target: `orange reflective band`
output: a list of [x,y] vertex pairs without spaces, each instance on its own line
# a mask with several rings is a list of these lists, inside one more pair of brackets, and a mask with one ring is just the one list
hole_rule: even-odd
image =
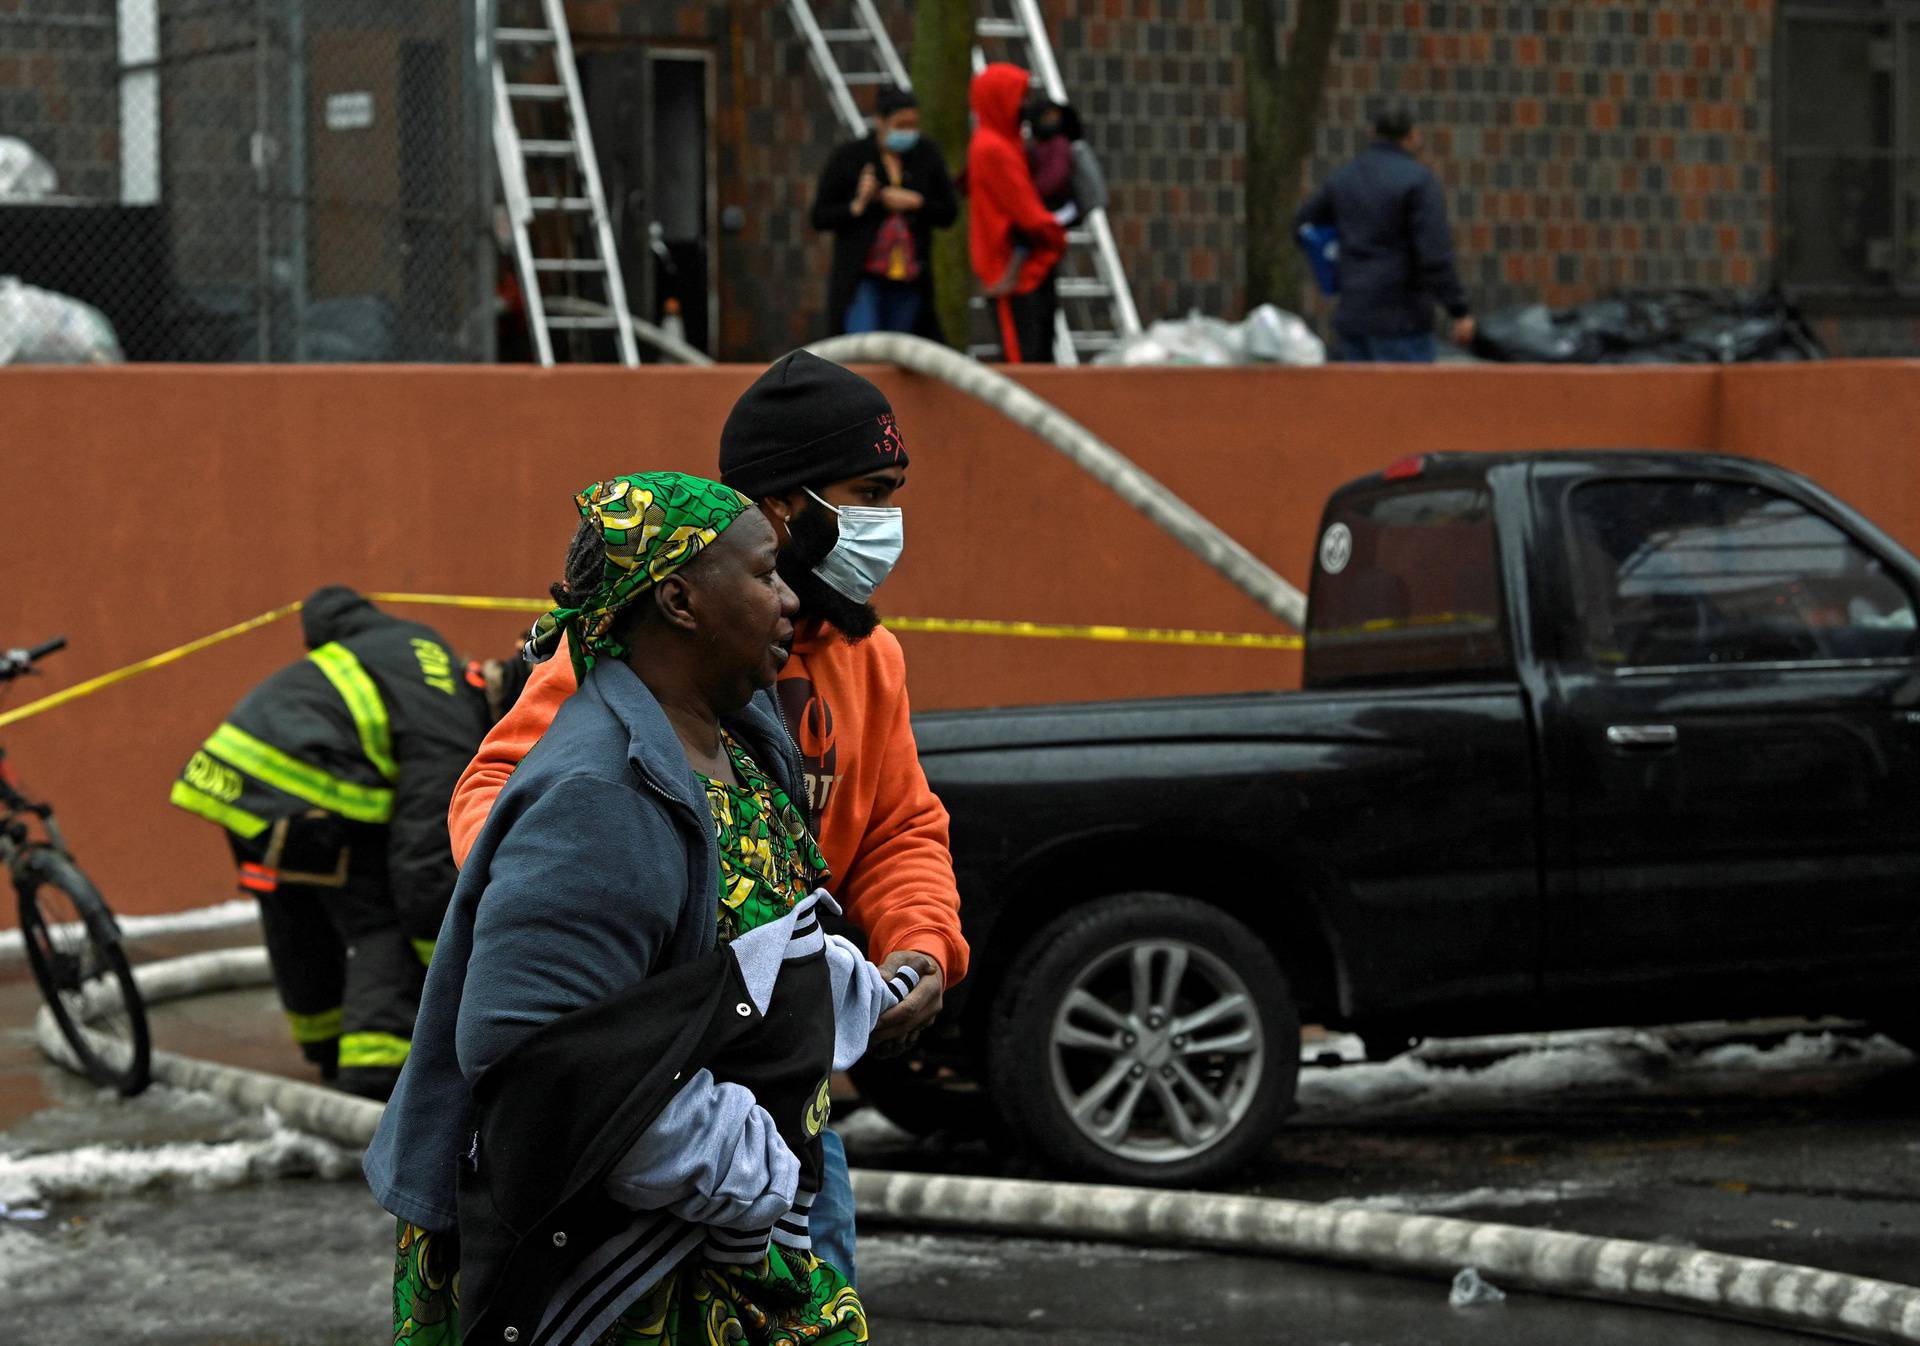
[[239,886],[248,891],[269,893],[277,891],[279,876],[276,870],[253,863],[242,863],[239,868]]

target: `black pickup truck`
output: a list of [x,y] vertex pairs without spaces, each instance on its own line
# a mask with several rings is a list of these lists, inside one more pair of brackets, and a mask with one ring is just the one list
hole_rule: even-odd
[[1913,1041],[1920,1026],[1920,563],[1853,509],[1796,474],[1751,460],[1687,454],[1558,452],[1414,457],[1339,489],[1327,505],[1314,552],[1302,691],[926,714],[915,724],[927,774],[953,815],[953,846],[975,969],[918,1059],[868,1071],[869,1094],[890,1117],[924,1127],[984,1097],[1023,1139],[1060,1166],[1121,1181],[1192,1184],[1222,1175],[1270,1142],[1296,1091],[1303,1021],[1355,1031],[1382,1058],[1422,1036],[1795,1014],[1864,1016]]

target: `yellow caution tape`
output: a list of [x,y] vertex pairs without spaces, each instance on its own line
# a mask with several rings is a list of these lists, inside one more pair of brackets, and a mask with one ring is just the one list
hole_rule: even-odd
[[122,668],[97,676],[15,709],[0,714],[0,728],[34,716],[159,667],[172,663],[211,646],[286,617],[300,610],[302,604],[296,601]]
[[[1286,651],[1302,649],[1302,637],[1293,635],[1094,625],[1057,624],[979,619],[889,617],[884,620],[888,629],[898,632],[961,634],[1019,638],[1084,640],[1099,642]],[[0,728],[17,723],[291,615],[303,607],[296,601],[116,670],[102,674],[0,715]],[[441,606],[472,610],[544,612],[552,606],[547,600],[478,596],[380,592],[365,595],[375,602],[405,605]]]
[[888,616],[883,620],[887,628],[894,631],[963,634],[1046,639],[1068,639],[1104,642],[1272,650],[1297,650],[1303,647],[1303,639],[1296,635],[1243,633],[1179,629],[1139,628],[1108,625],[1074,625],[976,619],[908,618]]
[[551,600],[455,595],[384,592],[365,594],[367,598],[376,602],[450,607],[474,610],[546,612],[555,606]]

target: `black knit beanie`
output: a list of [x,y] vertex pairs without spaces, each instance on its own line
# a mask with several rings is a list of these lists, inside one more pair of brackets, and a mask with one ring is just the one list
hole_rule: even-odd
[[756,500],[782,495],[794,489],[850,479],[883,468],[908,466],[908,457],[889,402],[873,383],[845,368],[800,349],[780,359],[749,387],[733,407],[721,434],[719,460],[721,481]]

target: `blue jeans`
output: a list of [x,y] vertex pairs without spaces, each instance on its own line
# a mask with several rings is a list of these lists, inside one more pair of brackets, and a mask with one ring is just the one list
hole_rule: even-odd
[[1433,363],[1436,355],[1435,337],[1430,333],[1402,336],[1358,336],[1339,334],[1337,359],[1342,362]]
[[830,1128],[821,1133],[824,1161],[822,1188],[810,1210],[809,1233],[814,1253],[837,1269],[850,1285],[857,1285],[855,1274],[855,1212],[848,1165],[843,1142],[836,1132]]
[[860,281],[844,316],[848,334],[879,331],[912,333],[920,315],[922,295],[918,284],[867,277]]

